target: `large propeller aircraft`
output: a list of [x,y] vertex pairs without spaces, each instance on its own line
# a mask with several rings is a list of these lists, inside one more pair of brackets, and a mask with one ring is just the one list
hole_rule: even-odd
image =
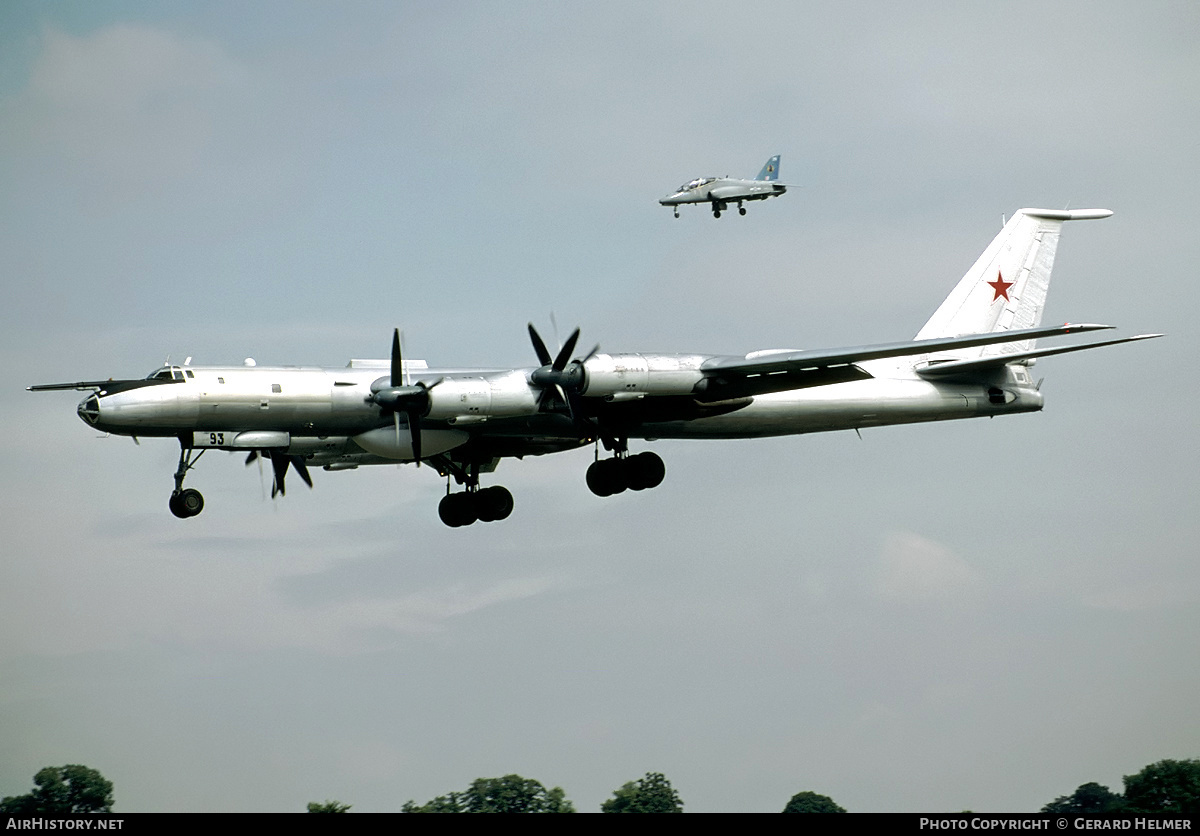
[[164,365],[143,379],[90,381],[32,386],[29,390],[89,390],[77,411],[83,422],[103,432],[138,437],[175,437],[182,447],[168,507],[179,518],[193,517],[203,511],[203,496],[182,483],[204,452],[213,449],[248,452],[246,463],[270,461],[274,477],[272,495],[284,495],[289,468],[311,487],[310,466],[334,472],[375,464],[424,463],[448,480],[438,516],[452,528],[507,518],[513,509],[513,495],[502,486],[481,487],[481,475],[492,473],[502,458],[547,454],[596,444],[596,460],[587,468],[586,483],[597,496],[654,488],[663,481],[666,466],[655,452],[630,453],[630,441],[669,438],[721,439],[786,435],[1038,411],[1044,398],[1028,373],[1036,358],[1159,336],[1148,334],[1096,342],[1037,347],[1036,340],[1110,328],[1094,324],[1040,325],[1062,222],[1106,218],[1111,211],[1022,209],[1013,216],[912,341],[832,349],[755,351],[743,356],[590,352],[576,357],[579,328],[552,354],[532,323],[527,328],[539,365],[509,370],[430,370],[424,362],[404,359],[399,331],[394,331],[389,360],[353,360],[344,368]]

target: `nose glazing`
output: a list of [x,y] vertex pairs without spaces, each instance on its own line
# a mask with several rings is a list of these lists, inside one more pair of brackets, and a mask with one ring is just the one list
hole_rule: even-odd
[[98,396],[93,395],[79,404],[77,411],[81,419],[90,424],[95,425],[99,419],[100,413],[99,401]]

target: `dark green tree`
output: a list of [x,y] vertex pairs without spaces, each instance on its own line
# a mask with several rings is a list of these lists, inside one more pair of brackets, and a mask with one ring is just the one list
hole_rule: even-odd
[[12,815],[73,815],[93,813],[110,813],[113,802],[113,783],[103,778],[98,771],[85,766],[72,764],[60,767],[46,767],[37,772],[34,778],[35,789],[27,795],[5,797],[0,803],[0,813]]
[[1126,804],[1130,812],[1153,814],[1179,814],[1192,817],[1200,816],[1200,760],[1164,760],[1147,766],[1136,774],[1124,777]]
[[342,803],[335,800],[327,800],[323,803],[311,802],[307,804],[307,813],[344,813],[348,812],[352,805]]
[[437,797],[424,805],[416,805],[414,801],[405,802],[401,812],[498,813],[574,813],[574,808],[559,786],[548,790],[538,781],[511,774],[498,778],[480,778],[473,781],[466,791]]
[[847,811],[833,801],[830,797],[809,791],[804,791],[793,796],[782,812],[787,813],[846,813]]
[[606,800],[601,807],[601,813],[683,813],[683,802],[663,773],[648,773],[636,782],[628,782],[614,792],[613,798]]
[[1110,791],[1108,787],[1092,782],[1080,785],[1072,795],[1059,797],[1042,808],[1041,812],[1064,816],[1071,815],[1112,813],[1120,811],[1124,807],[1125,800],[1121,795]]
[[401,808],[401,812],[408,813],[467,813],[461,794],[452,792],[447,795],[437,797],[423,805],[418,805],[412,800],[405,803]]

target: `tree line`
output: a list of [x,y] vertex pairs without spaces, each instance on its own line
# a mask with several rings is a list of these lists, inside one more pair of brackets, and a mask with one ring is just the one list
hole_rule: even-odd
[[[1124,792],[1119,794],[1096,782],[1083,783],[1071,795],[1060,796],[1042,807],[1040,812],[1062,816],[1116,814],[1200,817],[1200,759],[1159,761],[1123,778]],[[410,799],[400,809],[406,813],[572,813],[577,811],[561,787],[546,788],[541,782],[513,774],[500,777],[475,779],[464,791],[447,793],[420,805]],[[32,792],[0,799],[0,815],[19,816],[112,813],[114,785],[93,768],[74,764],[60,767],[47,767],[35,773]],[[600,807],[602,813],[681,813],[685,804],[664,774],[651,771],[636,781],[625,782]],[[782,813],[843,813],[847,812],[828,796],[805,790],[792,796]],[[353,806],[337,800],[308,803],[308,813],[345,813]]]

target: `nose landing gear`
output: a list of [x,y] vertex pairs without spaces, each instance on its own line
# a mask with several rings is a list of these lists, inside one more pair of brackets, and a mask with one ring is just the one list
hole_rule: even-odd
[[169,500],[169,508],[176,517],[187,518],[198,515],[203,509],[204,505],[203,495],[198,491],[190,488],[172,494]]
[[188,518],[198,515],[203,510],[204,502],[202,494],[194,489],[186,489],[182,487],[184,478],[188,470],[192,469],[206,450],[202,450],[193,458],[194,449],[184,447],[181,441],[181,450],[179,464],[174,476],[175,488],[170,497],[168,505],[172,513],[179,518]]

